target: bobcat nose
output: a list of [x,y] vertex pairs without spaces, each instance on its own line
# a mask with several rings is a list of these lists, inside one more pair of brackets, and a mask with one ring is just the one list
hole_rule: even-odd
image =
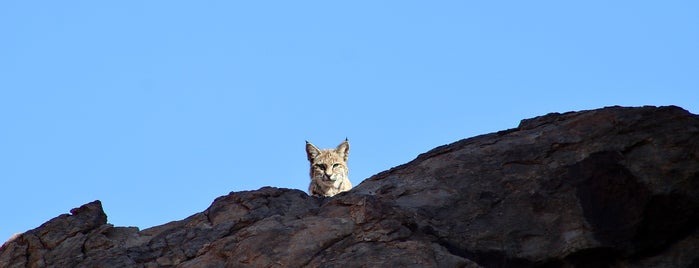
[[327,180],[332,180],[332,174],[326,173],[325,172],[325,176]]

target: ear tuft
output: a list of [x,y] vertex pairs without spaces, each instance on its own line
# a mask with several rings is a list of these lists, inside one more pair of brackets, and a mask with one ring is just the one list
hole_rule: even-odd
[[320,150],[312,144],[310,142],[306,141],[306,147],[307,157],[310,162],[320,154]]
[[349,143],[347,138],[339,145],[338,145],[336,149],[335,149],[337,153],[341,154],[345,162],[348,160],[349,152]]

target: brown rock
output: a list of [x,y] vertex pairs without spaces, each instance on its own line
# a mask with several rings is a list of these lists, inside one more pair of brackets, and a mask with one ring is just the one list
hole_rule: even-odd
[[71,210],[71,215],[63,214],[45,223],[36,229],[28,231],[3,245],[0,249],[0,267],[39,267],[52,266],[65,267],[74,266],[82,262],[86,257],[83,251],[83,245],[90,233],[101,226],[106,225],[107,217],[103,211],[100,201],[95,201]]
[[363,267],[529,267],[533,266],[570,267],[687,267],[699,265],[699,146],[699,117],[676,107],[609,108],[562,114],[551,114],[523,121],[518,128],[467,139],[429,151],[411,162],[373,176],[350,191],[331,198],[311,198],[302,191],[267,187],[255,191],[237,192],[216,199],[208,209],[182,220],[139,231],[135,228],[115,227],[107,223],[99,201],[82,206],[8,242],[0,248],[0,267]]

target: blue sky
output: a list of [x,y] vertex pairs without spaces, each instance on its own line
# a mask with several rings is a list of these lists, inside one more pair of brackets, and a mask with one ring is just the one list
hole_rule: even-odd
[[414,159],[420,152],[465,138],[515,127],[521,119],[548,113],[600,108],[606,106],[677,105],[699,114],[699,4],[695,1],[143,1],[1,1],[0,6],[0,234],[0,240],[35,227],[72,208],[97,199],[102,201],[110,224],[145,228],[184,218],[207,208],[216,197],[237,191],[273,186],[308,190],[308,166],[304,149],[305,139],[323,148],[334,147],[346,137],[350,138],[350,177],[355,185],[374,174]]

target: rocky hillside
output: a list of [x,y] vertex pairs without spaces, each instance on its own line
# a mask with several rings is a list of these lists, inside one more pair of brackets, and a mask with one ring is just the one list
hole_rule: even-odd
[[182,220],[143,230],[131,227],[117,227],[110,225],[99,201],[81,206],[7,242],[0,249],[0,267],[400,267],[698,267],[699,260],[699,117],[677,107],[610,108],[562,114],[556,113],[522,121],[518,128],[466,139],[433,149],[408,163],[373,176],[349,192],[330,198],[314,198],[301,191],[268,187],[254,191],[234,192],[216,199],[208,209]]

